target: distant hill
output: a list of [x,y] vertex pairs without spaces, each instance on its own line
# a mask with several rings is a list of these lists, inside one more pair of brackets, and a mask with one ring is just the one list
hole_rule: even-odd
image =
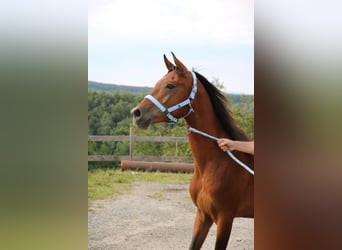
[[[143,93],[144,94],[148,94],[153,89],[149,87],[128,86],[124,85],[100,83],[92,81],[88,81],[88,89],[90,89],[98,91],[112,91],[127,92],[135,94]],[[232,102],[236,104],[241,102],[242,96],[245,96],[250,98],[254,95],[250,95],[230,94],[226,94],[234,101]]]
[[88,89],[90,89],[100,91],[117,91],[121,92],[138,93],[148,93],[150,92],[152,88],[148,87],[129,86],[123,85],[112,84],[100,83],[92,81],[88,81]]

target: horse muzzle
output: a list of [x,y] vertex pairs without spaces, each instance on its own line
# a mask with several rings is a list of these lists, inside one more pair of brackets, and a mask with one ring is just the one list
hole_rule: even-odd
[[130,111],[130,112],[133,118],[133,124],[135,125],[139,128],[143,129],[147,129],[148,127],[151,123],[152,117],[147,113],[143,111],[143,109],[136,107]]

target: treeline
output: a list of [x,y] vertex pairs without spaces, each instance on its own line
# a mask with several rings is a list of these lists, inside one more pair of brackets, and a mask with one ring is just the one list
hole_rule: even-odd
[[[88,135],[129,135],[129,131],[132,124],[132,118],[129,111],[138,104],[144,97],[146,93],[135,94],[124,92],[109,92],[88,90]],[[175,156],[191,156],[191,151],[188,143],[164,143],[140,142],[135,144],[134,155]],[[246,132],[252,139],[254,136],[254,97],[241,95],[240,98],[241,102],[236,103],[230,98],[232,103],[230,108],[237,122]],[[157,124],[149,127],[147,130],[135,129],[135,135],[154,136],[173,136],[186,137],[185,121],[181,119],[179,124]],[[88,142],[88,155],[129,155],[129,142]],[[87,168],[106,167],[117,167],[119,163],[103,162],[90,162]]]
[[96,90],[101,91],[118,91],[134,93],[148,93],[153,88],[149,87],[129,86],[124,85],[112,84],[100,83],[92,81],[88,81],[88,89]]

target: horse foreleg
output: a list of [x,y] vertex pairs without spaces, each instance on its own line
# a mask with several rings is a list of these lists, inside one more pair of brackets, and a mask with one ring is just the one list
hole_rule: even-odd
[[197,210],[197,213],[195,219],[193,233],[192,241],[189,249],[192,250],[196,250],[200,249],[204,241],[205,240],[209,230],[213,223],[212,219],[210,217],[199,210]]
[[228,242],[230,235],[232,227],[233,221],[233,217],[226,217],[222,219],[219,219],[217,222],[217,230],[216,237],[215,250],[224,250],[227,248]]

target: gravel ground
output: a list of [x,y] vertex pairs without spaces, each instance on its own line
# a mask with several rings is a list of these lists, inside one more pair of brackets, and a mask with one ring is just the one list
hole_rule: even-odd
[[[148,250],[159,250],[188,249],[191,239],[193,225],[196,209],[190,198],[188,188],[188,184],[164,184],[156,183],[142,182],[136,184],[130,191],[114,198],[93,202],[90,207],[88,213],[88,249]],[[254,219],[235,218],[232,231],[229,242],[228,249],[241,250],[254,249]],[[214,223],[201,249],[214,249],[216,227]]]

